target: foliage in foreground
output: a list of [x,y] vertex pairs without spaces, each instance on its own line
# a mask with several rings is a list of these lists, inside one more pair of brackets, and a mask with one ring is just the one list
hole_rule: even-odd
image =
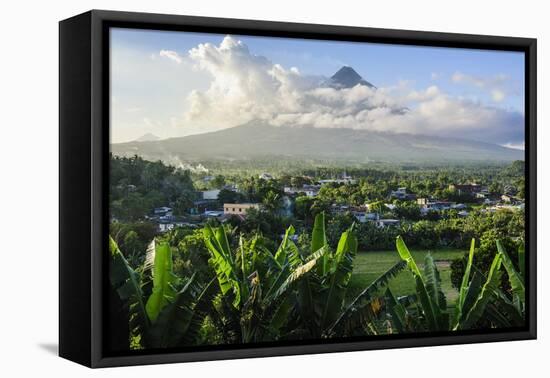
[[[397,236],[396,248],[401,260],[366,287],[354,298],[348,298],[347,291],[351,277],[358,243],[354,224],[341,234],[334,249],[328,241],[324,213],[316,215],[308,243],[293,243],[294,229],[291,225],[286,231],[279,246],[275,247],[258,234],[250,238],[233,235],[225,226],[213,227],[206,225],[196,242],[205,245],[210,260],[199,272],[181,268],[174,273],[172,250],[177,247],[165,240],[157,238],[150,243],[143,263],[136,269],[127,261],[114,240],[110,238],[110,282],[117,293],[126,315],[128,333],[126,338],[131,348],[158,348],[204,344],[222,344],[372,335],[392,333],[454,331],[487,327],[511,327],[523,324],[525,316],[524,250],[520,248],[517,263],[510,257],[501,243],[497,242],[497,252],[486,275],[475,267],[475,239],[471,242],[469,254],[459,289],[459,296],[453,311],[447,305],[437,265],[431,255],[427,255],[421,267],[417,264],[402,238]],[[396,297],[387,284],[406,267],[414,277],[416,295]],[[503,267],[507,274],[510,289],[502,288]],[[195,248],[185,258],[194,259]],[[189,246],[178,241],[177,246]],[[203,261],[201,256],[194,264]]]
[[[522,267],[518,272],[509,256],[498,240],[497,243],[498,252],[494,257],[489,270],[486,276],[474,267],[473,263],[475,252],[475,240],[472,239],[466,267],[459,290],[459,296],[455,306],[455,311],[452,317],[447,307],[445,296],[441,289],[441,281],[437,267],[432,257],[428,254],[425,259],[423,272],[421,272],[403,240],[398,236],[396,243],[397,250],[401,258],[406,262],[415,279],[416,291],[414,298],[401,298],[397,300],[388,288],[386,292],[388,310],[397,333],[408,332],[437,331],[451,331],[464,330],[483,327],[502,328],[517,326],[523,324],[525,313],[525,293]],[[512,289],[510,294],[504,292],[500,286],[500,280],[503,272],[500,268],[503,264],[508,275]],[[524,266],[523,248],[519,250],[519,267]]]

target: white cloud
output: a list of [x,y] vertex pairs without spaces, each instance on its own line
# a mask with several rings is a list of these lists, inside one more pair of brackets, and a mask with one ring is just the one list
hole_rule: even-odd
[[510,148],[512,149],[523,150],[524,152],[525,148],[525,142],[522,142],[518,143],[508,143],[501,145],[504,147]]
[[459,72],[455,72],[450,79],[455,83],[460,84],[468,84],[487,91],[494,102],[502,102],[506,98],[509,79],[506,75],[499,74],[489,78],[484,78]]
[[[500,143],[523,140],[523,116],[519,113],[461,98],[450,96],[434,85],[422,90],[416,90],[410,87],[411,83],[403,82],[394,87],[375,89],[359,85],[353,88],[335,89],[322,86],[323,77],[303,75],[296,67],[287,69],[261,56],[252,54],[244,43],[228,35],[219,46],[202,43],[188,52],[197,69],[207,72],[212,79],[207,90],[193,90],[187,99],[188,106],[183,123],[207,131],[235,126],[254,120],[260,120],[278,126],[301,126],[345,128],[461,137]],[[457,72],[452,79],[458,83],[467,82],[483,88],[491,88],[494,101],[502,101],[506,95],[500,87]]]
[[180,56],[176,51],[168,50],[162,50],[159,52],[159,56],[167,58],[177,63],[177,64],[181,64],[183,60]]

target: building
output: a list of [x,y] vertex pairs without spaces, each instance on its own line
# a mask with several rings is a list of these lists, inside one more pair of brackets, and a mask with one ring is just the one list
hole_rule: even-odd
[[390,192],[390,198],[393,198],[401,200],[413,200],[417,197],[413,194],[409,193],[407,193],[407,188],[403,187],[401,187],[396,190]]
[[379,219],[379,214],[377,213],[371,212],[353,211],[352,213],[355,218],[356,218],[358,222],[362,223],[366,223],[368,221],[375,221]]
[[268,180],[272,180],[273,178],[273,176],[271,174],[267,173],[263,173],[259,175],[259,179]]
[[474,195],[477,193],[482,191],[482,186],[478,184],[473,183],[471,184],[453,184],[449,185],[448,189],[452,191],[456,191],[460,195]]
[[348,175],[344,172],[340,177],[333,179],[323,179],[318,181],[318,183],[322,185],[325,184],[329,184],[333,183],[340,184],[356,184],[357,180],[352,178],[354,177]]
[[447,201],[442,201],[432,200],[425,198],[419,198],[416,203],[420,206],[420,210],[423,215],[431,211],[440,211],[449,210],[453,208],[462,209],[467,207],[463,204],[459,204],[457,208],[456,203]]
[[303,187],[301,188],[289,187],[284,187],[284,193],[291,195],[304,193],[307,197],[314,197],[318,195],[320,189],[320,185],[303,185]]
[[380,228],[394,226],[399,226],[400,222],[399,220],[395,219],[379,219],[375,221],[376,226]]
[[169,231],[177,227],[182,227],[184,226],[190,228],[195,228],[199,227],[195,224],[190,223],[183,220],[174,219],[172,220],[159,220],[157,224],[158,229],[161,233]]
[[255,209],[259,210],[260,208],[260,204],[256,203],[245,203],[239,204],[225,203],[223,209],[224,216],[225,215],[240,215],[244,216],[249,209]]
[[215,189],[213,190],[202,191],[201,193],[203,201],[204,200],[217,200],[219,195],[220,191],[219,189]]
[[223,211],[211,210],[205,210],[203,214],[205,217],[210,218],[219,218],[223,216],[224,214],[224,212]]
[[164,218],[168,218],[173,216],[173,212],[172,208],[165,206],[161,207],[159,207],[154,209],[153,212],[154,217],[157,217],[162,219]]

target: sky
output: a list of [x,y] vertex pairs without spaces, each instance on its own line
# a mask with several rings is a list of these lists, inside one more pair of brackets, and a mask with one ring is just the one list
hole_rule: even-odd
[[[312,40],[113,28],[111,33],[111,139],[113,143],[135,140],[148,132],[162,138],[175,137],[215,131],[259,120],[276,126],[287,127],[336,127],[465,138],[519,148],[524,147],[524,53],[497,51]],[[362,86],[340,89],[328,88],[321,84],[343,66],[349,66],[377,88]]]

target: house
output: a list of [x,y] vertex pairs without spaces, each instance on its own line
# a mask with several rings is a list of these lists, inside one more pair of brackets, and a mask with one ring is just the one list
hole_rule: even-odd
[[177,220],[173,219],[175,220],[159,220],[157,224],[158,229],[161,233],[169,231],[177,227],[183,227],[183,226],[191,228],[197,228],[197,225],[181,220]]
[[216,189],[212,190],[202,191],[201,194],[203,200],[217,200],[219,195],[220,191],[219,189]]
[[472,183],[470,184],[450,184],[448,188],[450,191],[454,191],[458,192],[459,195],[474,195],[477,193],[482,191],[482,186],[478,184]]
[[497,204],[486,209],[490,212],[503,211],[501,210],[514,211],[523,210],[525,206],[524,203],[522,203],[518,205],[508,204]]
[[225,203],[223,207],[223,211],[224,215],[238,215],[245,216],[247,211],[250,209],[255,209],[259,210],[260,208],[260,204],[256,203],[245,203],[239,204]]
[[388,227],[393,226],[399,226],[400,222],[399,220],[395,219],[379,219],[375,221],[376,226],[380,228]]
[[314,197],[318,195],[320,189],[320,185],[303,185],[303,187],[301,188],[289,187],[284,187],[283,191],[284,191],[285,194],[289,194],[290,195],[303,193],[308,197]]
[[165,206],[161,207],[159,207],[154,209],[153,211],[154,217],[163,218],[168,218],[173,216],[173,212],[172,208]]
[[350,176],[345,173],[341,175],[341,177],[334,179],[326,179],[318,180],[318,183],[322,185],[327,184],[335,183],[338,184],[356,184],[357,180]]
[[413,194],[409,193],[407,193],[407,188],[403,187],[401,187],[394,191],[392,190],[390,193],[390,198],[393,198],[401,200],[413,200],[417,197]]
[[377,213],[371,212],[373,213],[367,212],[355,211],[351,213],[353,214],[353,215],[357,220],[357,221],[361,223],[365,223],[368,221],[375,221],[379,219],[379,214]]
[[225,212],[221,211],[205,210],[203,214],[205,217],[210,218],[219,218],[223,216]]
[[[447,201],[442,201],[432,200],[425,198],[418,198],[416,203],[420,206],[420,210],[423,215],[431,211],[441,211],[448,210],[452,208],[456,208],[456,203]],[[459,209],[466,208],[466,205],[460,204]]]
[[259,175],[259,179],[268,180],[272,180],[273,178],[273,176],[271,174],[267,173],[262,173]]

